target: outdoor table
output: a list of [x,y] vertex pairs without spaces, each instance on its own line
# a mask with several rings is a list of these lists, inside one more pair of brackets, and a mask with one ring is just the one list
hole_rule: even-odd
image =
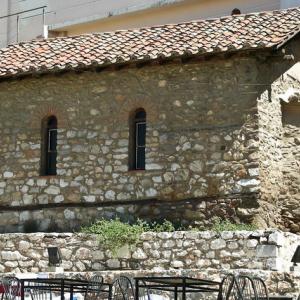
[[[73,300],[74,293],[85,293],[90,282],[87,280],[72,279],[62,278],[40,278],[38,279],[20,279],[21,283],[21,300],[24,300],[25,293],[26,289],[35,289],[33,288],[42,289],[38,284],[45,284],[45,288],[51,290],[51,292],[60,292],[60,299],[63,300],[65,299],[65,293],[70,293],[70,300]],[[110,300],[112,299],[112,284],[106,283],[102,283],[103,293],[107,293],[107,299]]]
[[174,299],[177,300],[178,293],[182,293],[182,300],[186,300],[186,293],[212,292],[219,292],[220,282],[213,281],[201,279],[193,278],[182,276],[178,277],[138,277],[134,278],[135,280],[135,300],[139,300],[139,288],[145,288],[151,290],[169,291],[174,293]]

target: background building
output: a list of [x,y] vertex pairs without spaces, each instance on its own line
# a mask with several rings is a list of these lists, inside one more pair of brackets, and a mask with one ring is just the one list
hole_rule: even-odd
[[0,47],[4,47],[9,44],[45,36],[54,36],[76,35],[85,33],[142,27],[168,23],[176,23],[196,19],[216,17],[224,15],[230,15],[234,8],[238,8],[242,13],[246,13],[267,10],[272,10],[296,6],[300,5],[300,0],[254,0],[250,1],[240,0],[120,0],[116,1],[102,0],[66,0],[62,1],[56,0],[0,0]]
[[97,219],[118,217],[129,222],[139,218],[149,221],[167,219],[178,225],[195,225],[208,229],[216,216],[238,223],[253,223],[260,227],[284,228],[296,233],[300,233],[300,175],[299,171],[300,153],[300,86],[299,73],[295,69],[300,60],[300,38],[299,34],[300,8],[277,12],[224,17],[219,19],[153,27],[133,30],[31,41],[0,50],[0,130],[1,136],[0,161],[0,232],[31,231],[71,231]]

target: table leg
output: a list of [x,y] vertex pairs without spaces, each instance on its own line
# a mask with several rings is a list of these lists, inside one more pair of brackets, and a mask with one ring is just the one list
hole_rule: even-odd
[[61,279],[61,300],[64,300],[64,279]]
[[135,300],[139,300],[139,280],[137,279],[135,279]]
[[21,280],[21,300],[24,300],[25,295],[24,284],[24,280]]
[[73,300],[73,285],[71,285],[70,288],[70,300]]
[[112,300],[112,286],[110,283],[109,287],[109,291],[108,300]]
[[187,279],[183,278],[183,282],[182,293],[182,300],[186,300],[186,280]]

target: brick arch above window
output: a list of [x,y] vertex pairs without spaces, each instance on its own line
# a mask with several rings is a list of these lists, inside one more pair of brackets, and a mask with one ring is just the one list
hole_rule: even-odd
[[41,124],[41,120],[45,119],[51,116],[55,116],[59,121],[59,127],[62,128],[66,128],[70,127],[68,119],[68,117],[64,108],[58,105],[57,105],[49,104],[51,105],[42,105],[36,108],[32,115],[31,120],[31,128],[40,128]]
[[134,113],[137,109],[142,108],[147,112],[147,122],[154,123],[152,122],[158,121],[159,117],[159,108],[157,105],[153,104],[150,97],[146,96],[140,96],[142,97],[130,98],[126,98],[126,97],[120,101],[120,109],[117,118],[123,122],[127,122],[128,120],[128,116],[132,114],[133,111]]
[[41,156],[40,175],[44,176],[53,175],[57,175],[57,137],[58,121],[56,115],[47,116],[41,120]]

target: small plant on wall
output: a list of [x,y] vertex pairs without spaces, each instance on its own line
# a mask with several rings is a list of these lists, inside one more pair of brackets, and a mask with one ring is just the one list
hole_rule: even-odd
[[131,246],[136,244],[139,240],[139,238],[143,231],[143,227],[139,224],[131,225],[130,224],[121,222],[119,219],[111,220],[104,220],[104,219],[96,222],[89,226],[81,228],[81,231],[87,233],[97,234],[99,242],[104,248],[109,250],[115,255],[118,249],[127,244]]
[[224,220],[218,217],[215,217],[213,220],[212,230],[217,232],[228,231],[239,231],[243,230],[248,231],[256,230],[257,228],[257,226],[253,224],[246,224],[242,223],[236,224],[238,223],[233,223],[226,219]]
[[[174,224],[167,220],[161,220],[149,222],[138,220],[133,224],[126,223],[117,218],[110,220],[101,219],[90,225],[81,228],[81,233],[96,234],[98,237],[99,243],[106,249],[111,251],[113,255],[117,256],[117,250],[126,245],[133,247],[140,241],[140,237],[143,232],[174,232],[175,230]],[[247,224],[238,224],[232,223],[228,220],[223,220],[217,216],[213,221],[213,225],[210,229],[214,231],[220,232],[224,231],[253,230],[257,229],[255,225]],[[178,227],[177,230],[200,231],[206,230],[205,228],[193,227],[186,228]]]
[[97,221],[89,226],[82,227],[80,232],[92,234],[97,234],[99,242],[104,248],[110,250],[115,256],[118,249],[126,245],[135,246],[139,242],[141,234],[148,231],[159,232],[174,231],[175,229],[171,222],[166,220],[159,222],[148,223],[144,221],[139,220],[134,224],[124,223],[119,219],[107,220],[104,219]]

